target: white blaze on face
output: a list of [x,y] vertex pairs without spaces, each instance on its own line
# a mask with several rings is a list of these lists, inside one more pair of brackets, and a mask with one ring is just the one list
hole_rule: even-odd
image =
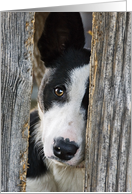
[[68,102],[65,102],[60,104],[55,102],[52,107],[47,111],[43,114],[39,107],[40,117],[42,121],[41,126],[42,140],[44,144],[44,152],[46,157],[50,157],[54,155],[53,152],[53,146],[54,138],[63,137],[64,139],[68,137],[70,141],[74,141],[78,144],[79,148],[77,152],[73,158],[71,160],[67,161],[67,164],[73,165],[77,164],[79,160],[81,160],[83,153],[84,155],[85,134],[86,122],[84,119],[85,110],[83,109],[82,109],[81,105],[84,95],[86,91],[87,82],[89,75],[89,71],[90,65],[84,65],[83,67],[79,67],[74,69],[70,72],[70,82],[66,83],[66,90],[68,97]]

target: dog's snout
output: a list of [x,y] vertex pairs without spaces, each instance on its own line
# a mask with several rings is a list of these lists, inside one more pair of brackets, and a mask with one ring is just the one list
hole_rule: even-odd
[[58,137],[60,138],[54,139],[53,151],[55,156],[62,160],[71,160],[69,159],[73,158],[79,147],[76,142],[72,141],[71,141],[67,138],[66,137],[65,141],[63,137]]

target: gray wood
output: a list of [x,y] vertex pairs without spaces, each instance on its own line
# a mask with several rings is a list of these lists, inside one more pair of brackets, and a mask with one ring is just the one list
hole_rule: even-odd
[[102,13],[93,13],[93,27],[92,46],[91,65],[89,105],[88,114],[88,120],[86,134],[86,159],[85,166],[86,170],[85,172],[84,191],[86,192],[90,191],[95,192],[120,192],[131,191],[131,118],[131,73],[131,26],[130,13],[125,12],[121,13],[114,12],[108,13]]
[[1,191],[6,192],[12,192],[25,191],[26,181],[27,162],[28,140],[29,116],[31,96],[32,80],[32,67],[33,45],[34,21],[34,13],[22,12],[1,12],[1,57],[2,55],[1,66]]

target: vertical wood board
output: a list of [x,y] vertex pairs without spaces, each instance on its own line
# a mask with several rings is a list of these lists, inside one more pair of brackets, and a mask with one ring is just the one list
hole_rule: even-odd
[[1,191],[6,192],[12,192],[25,191],[26,181],[27,159],[28,143],[28,139],[29,117],[31,96],[32,84],[32,69],[33,47],[34,21],[34,13],[24,12],[1,12],[1,57],[2,55],[1,64],[1,140]]
[[131,174],[130,176],[131,168],[130,162],[131,154],[131,73],[131,20],[130,13],[122,12],[98,13],[93,13],[93,33],[91,45],[92,47],[91,61],[90,84],[89,105],[86,138],[86,153],[85,172],[84,191],[86,192],[90,191],[95,192],[123,192],[131,190]]

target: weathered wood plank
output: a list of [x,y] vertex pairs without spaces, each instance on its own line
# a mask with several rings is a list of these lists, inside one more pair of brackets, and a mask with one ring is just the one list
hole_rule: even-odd
[[131,172],[130,162],[131,146],[131,80],[131,26],[130,13],[121,13],[113,12],[111,13],[93,13],[93,31],[92,44],[91,67],[89,104],[88,115],[88,119],[86,139],[86,158],[85,169],[86,167],[85,176],[84,191],[103,192],[123,192],[131,190],[130,184],[131,180],[130,172]]
[[34,22],[34,13],[22,12],[2,12],[1,15],[1,26],[2,44],[1,50],[2,54],[1,77],[1,136],[2,140],[1,149],[1,191],[8,192],[25,191],[26,179],[27,162],[28,140],[29,115],[30,107],[31,96],[32,80],[32,66],[33,44]]

